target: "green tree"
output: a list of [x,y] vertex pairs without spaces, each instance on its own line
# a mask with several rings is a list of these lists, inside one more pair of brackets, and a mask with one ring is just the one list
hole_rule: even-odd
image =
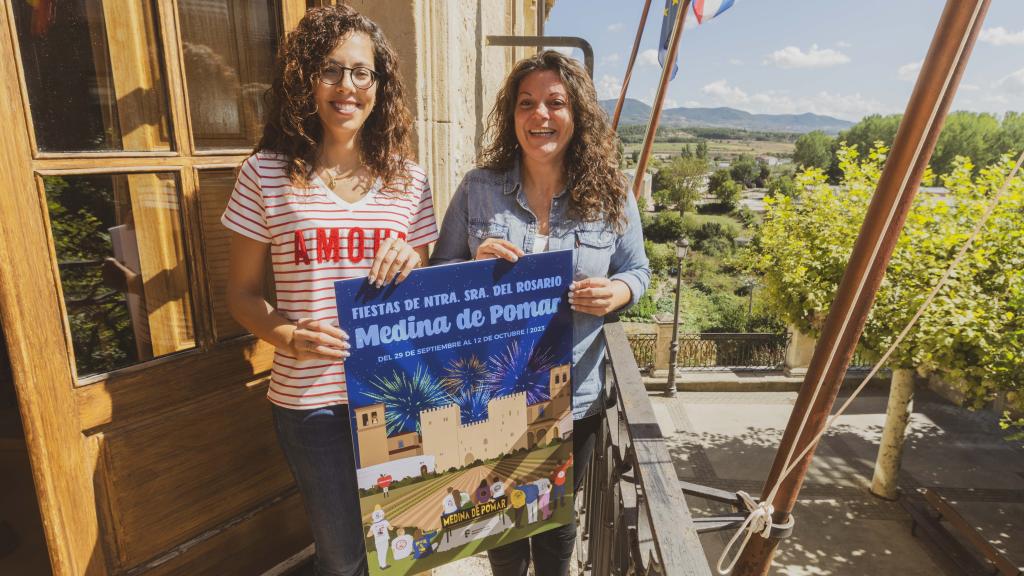
[[833,153],[833,138],[820,131],[814,131],[801,135],[796,141],[793,156],[794,163],[805,168],[818,168],[824,170],[828,169],[832,161]]
[[952,169],[957,156],[970,157],[976,166],[986,166],[995,161],[1005,150],[998,150],[1000,128],[999,121],[991,114],[958,111],[948,115],[932,156],[930,165],[937,174],[948,174]]
[[730,176],[728,171],[724,170],[717,170],[709,180],[709,190],[717,199],[719,204],[724,208],[731,211],[736,209],[739,203],[741,195],[741,187]]
[[696,149],[695,153],[696,157],[702,159],[707,160],[708,148],[706,140],[700,139],[696,145]]
[[780,174],[771,178],[768,183],[768,190],[770,195],[779,195],[791,197],[797,192],[796,185],[792,176],[788,174]]
[[655,173],[652,184],[655,191],[655,197],[661,205],[674,207],[682,212],[691,211],[702,190],[703,183],[708,166],[706,161],[695,158],[678,157],[665,165]]
[[[1024,178],[1017,178],[968,257],[889,362],[895,368],[916,368],[940,372],[961,385],[977,407],[1003,391],[1023,410],[1024,359],[1024,275],[1019,272],[1024,261]],[[853,147],[839,149],[840,190],[828,185],[821,169],[807,169],[796,177],[801,201],[780,195],[766,198],[767,208],[753,267],[764,275],[766,299],[776,313],[805,333],[816,334],[828,312],[879,177],[887,148],[879,145],[862,158]],[[975,224],[992,193],[1003,183],[1010,168],[1010,159],[1004,156],[998,163],[976,172],[969,159],[956,160],[943,182],[951,197],[946,201],[924,193],[915,199],[860,341],[866,349],[877,354],[887,349],[949,264],[953,256]]]
[[661,211],[653,218],[643,230],[645,238],[655,243],[670,242],[674,242],[681,238],[684,234],[685,226],[682,216],[677,212],[671,211]]
[[738,157],[730,166],[730,174],[733,180],[741,184],[746,187],[753,187],[760,172],[758,165],[752,156],[745,154]]

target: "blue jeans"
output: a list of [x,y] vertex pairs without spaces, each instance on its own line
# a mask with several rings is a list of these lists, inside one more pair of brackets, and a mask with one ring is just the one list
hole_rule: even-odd
[[317,576],[360,576],[368,574],[359,501],[358,496],[352,437],[347,405],[338,405],[308,410],[292,410],[273,405],[274,420],[279,442],[295,478],[307,512],[316,546],[315,568]]

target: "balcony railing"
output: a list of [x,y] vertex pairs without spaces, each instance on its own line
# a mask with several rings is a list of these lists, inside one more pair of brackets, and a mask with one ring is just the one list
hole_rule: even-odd
[[785,333],[700,333],[698,334],[679,334],[679,352],[677,358],[677,366],[681,368],[703,370],[728,369],[768,370],[780,369],[785,365],[786,350],[790,341],[790,335]]
[[624,330],[619,323],[608,323],[604,330],[608,351],[610,392],[607,419],[599,435],[592,464],[585,473],[583,503],[580,516],[583,544],[580,548],[581,573],[594,576],[629,575],[710,576],[711,572],[664,439],[662,435]]
[[636,362],[641,371],[646,371],[650,370],[655,366],[655,362],[657,345],[657,334],[649,333],[651,334],[629,334],[628,337],[629,344]]

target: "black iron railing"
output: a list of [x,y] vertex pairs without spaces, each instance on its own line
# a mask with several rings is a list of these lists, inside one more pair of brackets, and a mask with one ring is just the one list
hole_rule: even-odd
[[641,371],[649,371],[654,367],[655,361],[657,338],[657,334],[629,334],[627,338],[635,360],[638,366]]
[[780,369],[785,365],[786,350],[790,341],[790,335],[786,333],[700,333],[698,334],[679,334],[679,351],[676,365],[681,368],[703,370],[728,369],[772,370]]
[[593,576],[632,575],[709,576],[711,572],[664,439],[662,435],[626,335],[620,323],[608,323],[604,330],[608,349],[610,393],[606,423],[600,432],[593,462],[585,473],[582,508],[580,518],[582,544],[579,548],[580,573]]

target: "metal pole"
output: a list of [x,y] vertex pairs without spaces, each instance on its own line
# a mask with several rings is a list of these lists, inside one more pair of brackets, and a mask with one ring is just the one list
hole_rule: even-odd
[[544,35],[545,22],[546,18],[546,4],[547,0],[536,0],[536,36],[540,37]]
[[[792,449],[803,450],[824,428],[888,263],[933,150],[988,7],[989,0],[947,0],[946,4],[856,242],[851,257],[824,325],[762,495],[766,499],[780,478]],[[764,576],[768,574],[778,540],[753,536],[744,550],[733,572],[733,576]],[[784,521],[792,511],[814,452],[812,448],[782,481],[772,501],[776,522]],[[800,437],[796,437],[805,413],[809,415]]]
[[646,23],[651,1],[652,0],[645,0],[643,10],[634,40],[632,51],[629,59],[618,101],[617,101],[613,116],[612,124],[613,130],[617,130],[621,114],[631,77],[632,72],[638,52],[640,43]]
[[666,397],[673,398],[677,395],[676,380],[676,366],[678,355],[679,345],[678,336],[680,303],[681,297],[681,279],[683,271],[682,269],[684,260],[689,248],[689,241],[685,238],[680,240],[677,244],[676,254],[677,258],[677,268],[672,337],[670,346],[669,369],[667,380]]
[[691,0],[684,0],[678,10],[669,43],[658,89],[652,107],[652,115],[649,122],[642,150],[637,165],[633,183],[633,192],[635,197],[639,198],[644,173],[648,163],[654,141],[669,83],[679,47],[684,26],[686,15],[690,8]]

